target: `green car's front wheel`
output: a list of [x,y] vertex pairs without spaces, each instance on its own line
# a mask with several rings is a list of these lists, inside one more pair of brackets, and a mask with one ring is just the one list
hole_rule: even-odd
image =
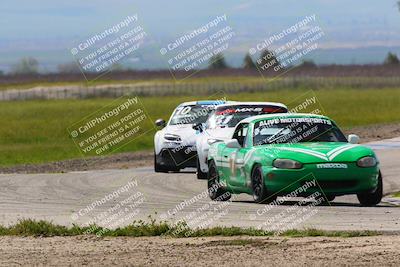
[[209,196],[211,200],[220,201],[226,201],[230,199],[231,198],[231,194],[223,188],[221,184],[220,184],[218,171],[214,161],[210,161],[208,165],[209,166],[208,179],[208,190]]
[[269,194],[264,182],[264,178],[261,166],[257,165],[253,168],[251,179],[252,182],[253,198],[256,203],[269,203],[275,200],[276,200],[276,195],[271,195]]
[[356,194],[359,201],[362,206],[369,207],[374,206],[380,203],[383,195],[383,187],[382,176],[380,172],[379,171],[378,181],[378,185],[374,192]]

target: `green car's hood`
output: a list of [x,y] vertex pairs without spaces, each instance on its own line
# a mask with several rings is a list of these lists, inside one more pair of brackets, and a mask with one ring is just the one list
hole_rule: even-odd
[[297,160],[303,163],[335,162],[353,162],[365,156],[374,156],[374,153],[371,149],[361,145],[357,145],[341,142],[309,142],[305,143],[285,144],[264,145],[259,147],[265,155],[274,158],[280,158]]

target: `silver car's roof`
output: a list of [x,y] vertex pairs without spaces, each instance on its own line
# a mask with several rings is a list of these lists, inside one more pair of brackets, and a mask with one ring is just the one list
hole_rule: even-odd
[[281,103],[275,102],[235,102],[233,103],[227,103],[219,105],[218,104],[218,108],[224,107],[227,106],[245,106],[260,105],[264,105],[273,106],[282,107],[286,109],[287,109],[287,106]]
[[178,105],[179,106],[199,105],[213,105],[217,104],[219,106],[220,104],[218,103],[221,103],[221,105],[228,104],[232,104],[237,103],[236,101],[232,101],[216,100],[201,100],[199,101],[194,101],[184,102]]

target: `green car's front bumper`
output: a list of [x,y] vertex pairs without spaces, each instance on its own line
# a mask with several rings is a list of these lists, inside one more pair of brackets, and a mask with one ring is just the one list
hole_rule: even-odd
[[379,166],[363,168],[357,166],[353,161],[352,163],[345,163],[348,167],[345,169],[323,168],[317,168],[317,164],[304,164],[302,169],[280,169],[269,166],[264,166],[263,169],[265,185],[268,191],[273,194],[282,195],[290,194],[299,188],[304,186],[307,181],[316,180],[316,187],[307,187],[306,192],[301,192],[298,196],[306,196],[315,192],[322,190],[325,195],[336,195],[355,194],[374,190],[378,186]]

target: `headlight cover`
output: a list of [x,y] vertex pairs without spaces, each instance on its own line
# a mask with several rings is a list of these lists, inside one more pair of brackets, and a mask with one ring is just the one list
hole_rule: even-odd
[[173,141],[177,142],[182,140],[181,139],[179,135],[171,134],[165,134],[164,137],[165,140],[169,141]]
[[376,166],[377,162],[376,158],[369,156],[367,156],[362,158],[357,161],[357,165],[360,167],[366,168],[367,167],[372,167]]
[[299,162],[294,160],[288,159],[275,159],[273,162],[273,166],[277,168],[284,169],[298,169],[302,168],[303,164]]

